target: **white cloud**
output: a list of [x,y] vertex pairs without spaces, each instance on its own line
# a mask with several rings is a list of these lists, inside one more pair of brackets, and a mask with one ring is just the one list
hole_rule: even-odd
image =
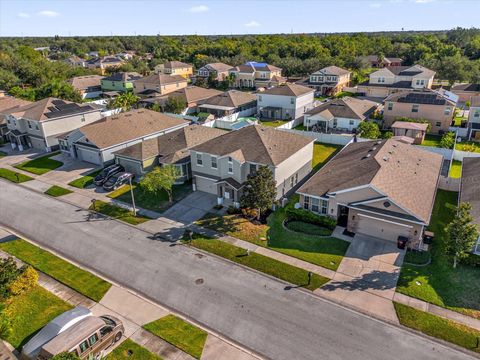
[[369,6],[371,8],[379,8],[383,5],[380,3],[370,3]]
[[38,16],[49,17],[56,17],[60,15],[59,13],[51,10],[43,10],[37,13]]
[[258,22],[254,20],[253,20],[249,22],[244,24],[244,26],[249,27],[258,27],[262,25]]
[[210,10],[208,6],[204,5],[200,5],[196,6],[190,7],[188,11],[192,13],[201,13],[208,12]]
[[415,3],[419,4],[430,3],[436,1],[434,0],[414,0]]
[[25,18],[30,18],[30,14],[29,13],[21,12],[19,14],[18,12],[18,17]]

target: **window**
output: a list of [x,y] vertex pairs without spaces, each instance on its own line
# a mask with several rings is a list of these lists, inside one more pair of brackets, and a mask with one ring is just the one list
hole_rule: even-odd
[[321,200],[321,213],[323,214],[327,214],[328,212],[328,201],[326,200]]
[[32,129],[32,125],[30,121],[27,122],[29,128]]
[[324,81],[324,77],[322,76],[320,76],[319,78],[318,76],[319,82],[323,82]]
[[385,83],[385,77],[379,77],[378,79],[378,83]]
[[9,118],[8,120],[7,118],[7,123],[10,124],[11,123]]
[[310,199],[308,196],[305,196],[304,199],[304,206],[303,204],[304,209],[308,209],[307,210],[309,209],[309,205]]
[[439,127],[441,126],[441,122],[436,122],[436,126]]
[[412,109],[411,111],[415,113],[418,113],[419,106],[418,104],[414,104],[413,106],[412,104]]
[[203,163],[202,154],[197,153],[196,156],[196,162],[198,166],[203,166]]
[[84,341],[79,345],[80,349],[80,352],[83,353],[88,350],[89,347],[88,342],[86,339],[85,341]]
[[320,202],[318,198],[312,198],[311,200],[312,205],[311,206],[311,210],[314,212],[319,212],[319,202]]
[[293,188],[294,184],[294,177],[292,177],[294,176],[290,177],[290,187]]
[[296,173],[295,176],[295,184],[299,183],[298,182],[298,173]]
[[103,337],[107,335],[112,332],[113,328],[110,326],[105,326],[100,329],[100,333],[101,337]]
[[295,98],[292,97],[290,100],[290,103],[293,104],[295,103]]
[[233,164],[234,163],[230,162],[228,164],[228,172],[229,174],[233,174]]
[[444,115],[450,115],[451,111],[451,107],[446,107],[444,111]]
[[211,158],[211,168],[217,169],[217,158],[213,156]]
[[96,333],[94,334],[93,335],[89,337],[88,341],[89,341],[90,346],[93,346],[96,342],[97,344],[98,338],[98,337]]
[[85,122],[85,117],[86,116],[82,115],[81,120],[81,122]]
[[260,103],[262,101],[262,97],[263,96],[259,95],[258,100]]
[[35,123],[35,129],[38,130],[39,130],[39,128],[38,123]]
[[473,117],[476,118],[480,118],[480,110],[476,110],[474,113]]
[[251,174],[255,174],[257,170],[257,165],[255,164],[249,164],[249,173]]
[[425,83],[426,82],[422,79],[417,79],[416,81],[416,85],[419,86],[423,86]]
[[387,106],[387,108],[390,112],[393,108],[393,103],[391,102],[389,102]]
[[354,120],[349,120],[349,125],[354,125]]

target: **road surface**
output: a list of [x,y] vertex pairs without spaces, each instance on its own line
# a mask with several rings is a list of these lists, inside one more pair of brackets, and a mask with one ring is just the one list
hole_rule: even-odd
[[162,304],[188,316],[244,346],[266,357],[274,359],[324,359],[406,360],[415,359],[473,359],[473,357],[395,326],[375,320],[326,301],[300,290],[285,290],[285,283],[278,281],[211,256],[203,256],[194,250],[186,247],[148,238],[149,234],[129,226],[110,220],[86,221],[87,212],[71,205],[4,181],[0,181],[0,224],[15,230],[39,244],[50,248],[77,262],[93,269],[117,282],[141,293]]

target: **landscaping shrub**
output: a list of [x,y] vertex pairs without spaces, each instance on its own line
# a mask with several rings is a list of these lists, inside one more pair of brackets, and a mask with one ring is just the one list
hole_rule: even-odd
[[15,296],[23,293],[31,289],[37,285],[39,276],[36,270],[31,266],[21,267],[21,272],[19,276],[15,279],[9,283],[8,288],[10,294]]
[[330,217],[317,215],[311,212],[304,209],[295,209],[291,207],[287,207],[286,212],[288,220],[294,220],[301,221],[322,226],[326,228],[332,230],[336,228],[337,222],[336,220]]
[[5,258],[0,261],[0,297],[4,299],[8,298],[10,294],[9,290],[9,286],[20,274],[19,270],[17,267],[15,262],[12,257]]
[[258,212],[256,209],[246,208],[242,208],[241,211],[242,215],[246,218],[251,219],[255,218],[258,216]]
[[241,210],[240,209],[233,206],[229,206],[227,210],[227,214],[232,215],[236,214],[240,214],[241,212]]
[[4,339],[11,335],[12,331],[11,323],[8,317],[5,313],[4,311],[3,304],[2,307],[0,311],[0,339]]
[[480,256],[472,253],[473,254],[470,254],[464,259],[462,261],[463,264],[474,267],[480,267]]
[[78,360],[80,359],[76,354],[68,352],[63,352],[61,353],[56,355],[51,358],[51,360]]

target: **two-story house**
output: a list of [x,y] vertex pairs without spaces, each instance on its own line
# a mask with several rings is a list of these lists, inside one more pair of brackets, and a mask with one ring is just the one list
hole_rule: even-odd
[[430,133],[437,134],[441,134],[448,131],[453,119],[456,103],[452,100],[436,91],[426,89],[424,90],[417,90],[397,92],[391,95],[385,99],[384,112],[384,120],[383,127],[390,128],[394,122],[400,118],[407,118],[421,120],[428,120],[431,125]]
[[468,84],[457,84],[453,86],[452,86],[450,91],[459,97],[458,101],[462,103],[466,103],[467,101],[471,101],[472,96],[480,96],[480,84],[472,84],[466,83]]
[[310,172],[312,168],[312,162],[314,139],[269,127],[257,125],[245,126],[239,130],[229,132],[190,149],[191,163],[194,191],[201,191],[217,195],[218,203],[221,204],[238,206],[244,189],[244,184],[249,174],[254,174],[260,166],[267,166],[272,171],[275,182],[276,180],[277,199],[291,193]]
[[262,63],[251,61],[241,65],[237,66],[229,70],[229,73],[235,77],[234,87],[241,88],[255,88],[277,86],[285,83],[286,79],[281,76],[282,69],[278,67],[266,63]]
[[157,96],[167,94],[181,89],[187,87],[188,84],[186,79],[182,76],[178,75],[152,74],[152,75],[141,78],[133,82],[133,90],[135,94],[142,97],[146,97]]
[[329,66],[312,73],[309,78],[299,83],[302,85],[307,86],[324,95],[332,96],[342,91],[344,87],[348,86],[350,82],[351,72],[348,70],[335,66]]
[[100,69],[102,75],[105,75],[107,69],[112,68],[119,67],[124,64],[124,60],[115,56],[104,56],[106,57],[99,58],[99,57],[91,59],[85,62],[85,67],[92,69]]
[[366,96],[384,98],[393,93],[400,91],[419,89],[431,89],[433,82],[435,72],[420,65],[415,65],[411,66],[394,66],[382,68],[370,74],[369,80],[357,86],[357,92]]
[[9,130],[7,126],[6,114],[7,114],[14,109],[31,103],[32,102],[6,95],[3,91],[0,91],[0,142],[6,142],[10,141],[9,137],[7,134]]
[[100,97],[102,93],[101,82],[104,76],[96,75],[88,75],[84,76],[80,76],[74,77],[68,80],[68,83],[76,90],[81,94],[83,99],[90,99]]
[[403,58],[393,57],[384,57],[376,55],[367,55],[369,56],[364,56],[360,57],[360,60],[364,62],[369,66],[375,68],[379,68],[395,66],[401,66],[403,62]]
[[230,90],[211,97],[200,102],[197,109],[201,112],[212,114],[217,118],[219,118],[235,114],[240,112],[240,116],[250,116],[256,113],[257,105],[257,100],[256,95],[236,90]]
[[133,82],[142,78],[140,74],[136,72],[118,72],[106,77],[101,80],[101,87],[102,91],[107,92],[113,91],[120,92],[126,92],[133,91]]
[[177,75],[182,77],[187,80],[193,75],[193,66],[179,61],[169,61],[165,63],[157,65],[155,68],[155,73],[159,74],[170,75]]
[[7,136],[9,136],[12,148],[22,150],[27,147],[30,147],[44,151],[56,150],[59,146],[59,137],[64,134],[96,121],[102,118],[102,109],[94,104],[79,104],[55,98],[46,98],[33,103],[11,109],[5,112],[8,130]]
[[468,136],[469,140],[480,141],[480,96],[473,96],[470,101],[471,101],[468,120]]
[[290,120],[303,116],[304,113],[313,107],[314,99],[314,90],[312,89],[298,84],[286,83],[286,84],[270,88],[256,94],[257,100],[257,112],[261,119]]
[[197,76],[206,80],[210,78],[214,80],[221,81],[225,80],[229,76],[229,71],[233,66],[219,62],[217,63],[210,63],[203,66],[197,70]]
[[346,131],[350,132],[356,130],[361,122],[366,120],[379,109],[380,104],[369,100],[350,97],[345,97],[326,102],[308,111],[304,115],[304,126],[309,130],[327,133],[337,131]]

